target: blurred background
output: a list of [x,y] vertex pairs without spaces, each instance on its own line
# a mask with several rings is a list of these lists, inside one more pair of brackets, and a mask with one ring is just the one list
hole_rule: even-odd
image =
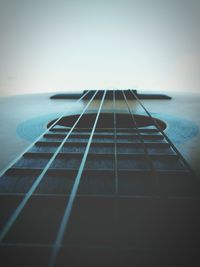
[[6,96],[20,94],[49,92],[78,91],[85,89],[112,88],[135,88],[147,90],[193,91],[199,91],[200,85],[200,37],[199,33],[200,19],[200,0],[102,0],[98,1],[92,0],[0,0],[0,96]]

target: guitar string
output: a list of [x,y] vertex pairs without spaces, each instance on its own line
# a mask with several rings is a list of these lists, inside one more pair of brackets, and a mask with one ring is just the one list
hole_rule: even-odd
[[196,175],[192,168],[191,167],[179,151],[170,139],[165,133],[154,118],[153,118],[151,114],[145,107],[142,102],[137,96],[132,89],[129,89],[129,90],[133,95],[134,97],[150,118],[153,123],[154,127],[155,125],[156,127],[162,134],[171,146],[178,156],[180,160],[181,160],[194,176],[195,178],[196,176]]
[[114,123],[113,121],[114,129],[114,151],[115,167],[115,191],[118,196],[118,172],[117,155],[117,129],[116,112],[116,101],[115,90],[113,90],[113,115]]
[[67,111],[65,112],[51,125],[38,137],[21,153],[10,163],[4,168],[0,171],[0,177],[9,169],[21,158],[22,158],[24,154],[30,150],[34,145],[37,142],[52,128],[65,116],[66,116],[69,111],[71,107],[79,103],[89,92],[89,89],[87,92],[72,104],[67,107]]
[[135,127],[136,131],[141,143],[144,150],[146,160],[147,160],[149,167],[149,168],[153,173],[155,170],[153,164],[149,156],[149,154],[146,146],[139,129],[137,122],[135,118],[135,115],[132,113],[131,108],[129,104],[126,96],[124,92],[124,90],[122,91],[127,107],[130,114]]
[[143,139],[141,134],[137,123],[135,117],[132,112],[131,109],[130,104],[129,106],[128,100],[124,92],[123,93],[124,97],[127,104],[127,106],[133,121],[141,143],[144,151],[146,160],[147,160],[150,171],[152,175],[150,178],[152,179],[152,183],[154,184],[154,191],[152,187],[152,197],[153,197],[158,194],[159,186],[159,179],[158,174],[154,166],[150,156],[146,145]]
[[76,177],[74,183],[65,211],[56,237],[55,241],[53,245],[53,249],[48,266],[53,267],[56,261],[64,236],[69,220],[72,208],[73,208],[74,201],[76,197],[77,192],[84,169],[89,152],[93,137],[96,127],[102,108],[107,90],[104,90],[104,92],[98,110],[92,129],[82,160]]
[[84,108],[80,115],[66,136],[58,147],[54,154],[53,155],[49,160],[42,171],[41,174],[39,174],[30,188],[23,199],[19,204],[11,216],[8,220],[1,233],[0,234],[0,242],[1,244],[3,240],[6,235],[11,228],[14,223],[30,198],[37,187],[48,170],[50,166],[62,148],[64,144],[82,117],[89,106],[93,100],[97,93],[97,90],[95,93]]
[[118,252],[120,247],[119,236],[119,183],[118,170],[118,166],[117,147],[117,127],[116,108],[116,99],[115,90],[113,90],[113,117],[114,135],[114,167],[115,185],[115,224],[115,243],[116,255]]

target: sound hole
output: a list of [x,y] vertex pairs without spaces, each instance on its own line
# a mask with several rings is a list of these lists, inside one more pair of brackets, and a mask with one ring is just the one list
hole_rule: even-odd
[[[117,129],[118,128],[134,128],[135,126],[132,117],[128,114],[116,114]],[[113,120],[114,122],[113,114],[107,113],[102,113],[100,116],[97,126],[97,128],[113,128]],[[94,122],[96,115],[95,113],[88,113],[90,114],[85,114],[81,119],[76,128],[91,128]],[[134,118],[138,128],[149,127],[154,126],[154,123],[150,117],[141,115],[134,115]],[[67,116],[62,118],[57,124],[57,125],[71,128],[79,117],[79,115],[70,115],[72,116]],[[154,118],[154,119],[162,130],[166,130],[166,123],[160,120],[161,119]],[[57,120],[53,120],[46,126],[49,127]]]

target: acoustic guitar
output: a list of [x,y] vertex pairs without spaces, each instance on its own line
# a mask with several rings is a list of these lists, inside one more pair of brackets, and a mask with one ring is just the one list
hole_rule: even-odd
[[[21,120],[17,116],[17,135],[23,140],[17,148],[19,139],[9,141],[15,145],[8,149],[2,162],[11,161],[10,151],[24,147],[29,143],[28,147],[2,170],[0,181],[0,227],[0,253],[2,266],[39,266],[43,267],[62,266],[200,266],[200,210],[199,153],[198,149],[199,139],[198,124],[189,118],[191,111],[184,117],[180,118],[183,107],[179,105],[175,111],[177,103],[176,97],[157,94],[140,94],[135,90],[89,90],[79,94],[61,94],[52,96],[46,95],[39,96],[46,101],[37,103],[31,109],[36,116],[30,117],[30,109],[22,116],[30,118]],[[192,105],[189,101],[186,111]],[[41,109],[36,110],[39,103]]]

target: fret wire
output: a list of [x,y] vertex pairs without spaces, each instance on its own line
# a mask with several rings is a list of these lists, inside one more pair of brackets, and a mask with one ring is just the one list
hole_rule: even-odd
[[44,168],[40,175],[36,178],[34,182],[31,186],[29,190],[26,194],[24,198],[20,203],[13,213],[10,218],[7,222],[5,226],[0,234],[0,243],[1,243],[8,232],[11,228],[14,223],[26,204],[31,197],[33,193],[39,184],[46,173],[49,169],[50,166],[62,148],[64,144],[82,117],[89,106],[93,100],[97,93],[97,90],[95,93],[87,104],[78,118],[71,129],[70,130],[67,135],[63,140],[57,149],[47,163]]
[[73,106],[79,103],[89,92],[89,91],[87,92],[81,97],[77,100],[71,105],[67,107],[67,111],[62,114],[55,122],[51,125],[38,137],[21,153],[20,154],[20,155],[8,164],[5,168],[0,171],[0,177],[10,168],[22,157],[25,153],[33,147],[35,143],[39,141],[43,136],[45,134],[60,121],[63,117],[67,115],[67,112],[69,112],[71,106]]
[[181,160],[193,174],[196,178],[196,175],[193,170],[185,159],[173,143],[170,139],[161,128],[154,118],[153,118],[151,114],[145,107],[142,102],[133,91],[129,89],[129,90],[133,95],[140,105],[144,110],[150,118],[152,121],[154,126],[156,126],[156,127],[162,134],[171,146],[173,149],[177,154]]
[[65,210],[57,235],[56,239],[53,245],[53,249],[50,260],[49,265],[49,267],[53,267],[55,263],[60,247],[61,247],[64,236],[65,231],[67,227],[74,201],[76,197],[77,192],[80,182],[85,165],[89,151],[92,141],[92,140],[96,127],[101,111],[104,101],[107,90],[105,90],[103,95],[101,101],[95,120],[92,129],[89,140],[84,153],[75,181]]

